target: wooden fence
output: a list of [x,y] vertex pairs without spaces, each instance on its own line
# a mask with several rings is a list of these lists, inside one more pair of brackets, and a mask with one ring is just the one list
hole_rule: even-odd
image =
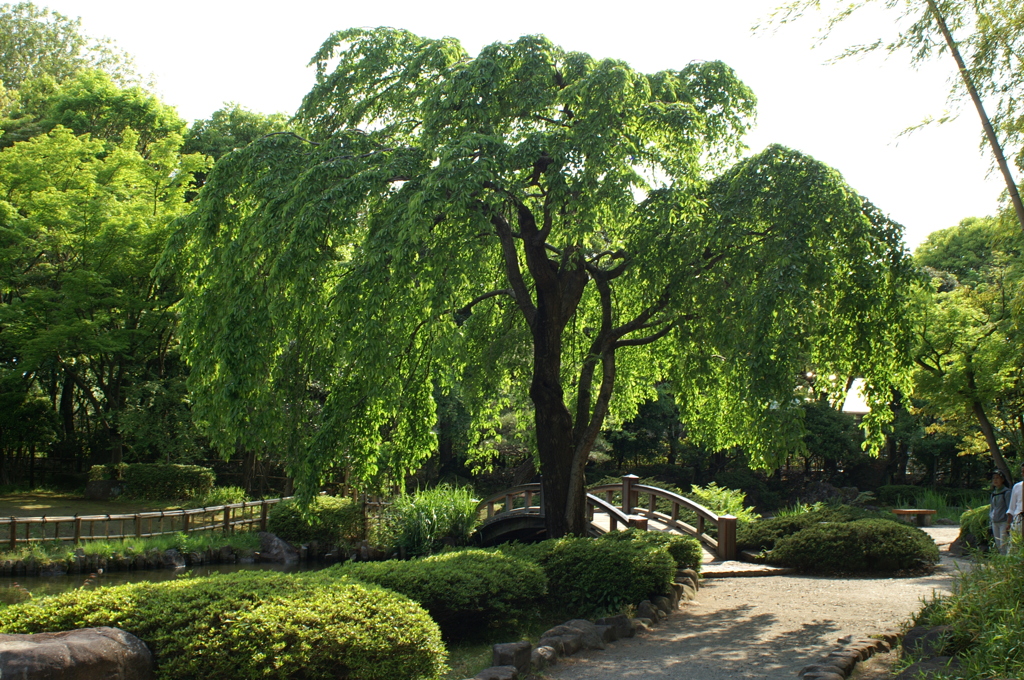
[[15,550],[18,544],[43,541],[71,541],[75,543],[91,540],[120,540],[128,538],[141,538],[171,534],[221,530],[226,533],[241,529],[249,530],[256,526],[266,531],[270,507],[288,498],[271,499],[192,509],[156,511],[130,514],[18,517],[0,518],[0,536],[7,536],[7,549]]

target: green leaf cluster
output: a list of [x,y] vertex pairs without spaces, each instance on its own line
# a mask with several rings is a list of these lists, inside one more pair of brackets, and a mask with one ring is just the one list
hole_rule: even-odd
[[532,545],[506,544],[498,549],[510,555],[535,562],[541,566],[548,581],[547,605],[560,615],[577,618],[599,617],[652,597],[667,594],[674,577],[677,563],[666,543],[637,534],[612,532],[599,538],[571,537],[551,539]]
[[435,487],[394,497],[374,526],[374,542],[390,550],[400,548],[405,550],[408,556],[423,556],[438,552],[447,547],[467,545],[474,530],[479,523],[477,504],[469,488],[442,484]]
[[138,583],[91,590],[82,589],[5,608],[0,630],[5,633],[51,632],[98,626],[119,627],[141,638],[155,655],[159,680],[206,677],[211,680],[270,678],[334,678],[340,675],[356,680],[399,678],[434,680],[444,674],[446,654],[437,626],[420,606],[402,595],[323,572],[307,575],[295,575],[266,572],[241,572],[232,574],[180,579],[159,583]]
[[392,560],[380,562],[348,563],[328,570],[364,582],[376,584],[407,596],[424,607],[447,638],[461,638],[492,627],[513,627],[536,615],[543,597],[547,591],[547,579],[541,567],[528,561],[490,550],[467,549],[406,561]]
[[268,532],[296,545],[317,541],[322,547],[350,545],[366,537],[366,522],[361,507],[351,499],[326,496],[316,496],[305,508],[295,499],[283,501],[273,506],[268,519]]

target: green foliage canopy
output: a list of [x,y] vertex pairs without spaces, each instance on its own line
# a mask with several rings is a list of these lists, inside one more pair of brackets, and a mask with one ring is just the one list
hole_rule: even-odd
[[1024,435],[1019,424],[1019,413],[1024,400],[1024,368],[1016,291],[1019,286],[1019,237],[1016,229],[1008,229],[994,218],[964,220],[958,226],[932,233],[915,254],[915,260],[931,275],[930,284],[919,291],[916,298],[915,332],[918,342],[915,358],[917,367],[915,395],[926,401],[922,409],[940,418],[945,431],[973,436],[978,448],[991,454],[994,464],[1007,474],[1011,473],[1003,459],[1002,449],[1008,442],[1019,451],[1024,450]]
[[9,89],[19,89],[25,81],[44,75],[50,76],[58,82],[85,68],[100,68],[112,74],[122,84],[136,80],[131,59],[108,40],[92,39],[81,32],[81,21],[35,5],[29,1],[15,4],[6,3],[0,6],[0,85]]
[[400,475],[434,448],[434,388],[457,384],[480,429],[494,419],[493,394],[527,392],[532,400],[549,527],[554,535],[583,531],[583,465],[608,413],[631,416],[659,380],[670,378],[692,437],[711,446],[744,445],[756,465],[772,465],[799,437],[798,416],[785,405],[807,357],[823,372],[865,375],[877,389],[901,374],[902,289],[908,270],[899,228],[844,183],[837,172],[801,154],[778,146],[734,164],[754,113],[754,96],[726,65],[713,61],[645,75],[620,62],[562,50],[539,35],[487,46],[473,59],[453,39],[429,40],[395,29],[353,30],[333,34],[314,57],[319,79],[297,115],[308,136],[275,133],[221,159],[168,250],[189,288],[181,309],[196,409],[221,448],[256,436],[287,451],[301,490],[311,495],[328,466],[340,462],[365,479],[385,467]]

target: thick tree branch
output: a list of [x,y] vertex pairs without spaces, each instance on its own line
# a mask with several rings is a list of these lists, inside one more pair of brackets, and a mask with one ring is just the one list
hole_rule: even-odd
[[514,298],[529,325],[533,326],[537,311],[532,301],[523,277],[510,225],[501,214],[484,204],[501,244],[506,274],[512,289]]

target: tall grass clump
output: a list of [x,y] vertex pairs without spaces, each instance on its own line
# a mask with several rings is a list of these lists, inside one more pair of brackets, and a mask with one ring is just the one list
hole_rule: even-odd
[[952,595],[938,597],[927,603],[915,618],[918,624],[932,626],[951,625],[951,634],[944,653],[957,656],[962,664],[957,677],[967,680],[988,680],[992,678],[1024,678],[1024,617],[1021,604],[1024,600],[1024,555],[1017,540],[1017,553],[1006,556],[992,555],[982,559],[974,568],[959,573],[955,580]]
[[471,534],[478,524],[477,503],[468,488],[443,484],[436,487],[396,497],[386,511],[377,528],[378,533],[374,541],[387,549],[403,548],[408,556],[422,556],[436,553],[447,547],[468,545]]

